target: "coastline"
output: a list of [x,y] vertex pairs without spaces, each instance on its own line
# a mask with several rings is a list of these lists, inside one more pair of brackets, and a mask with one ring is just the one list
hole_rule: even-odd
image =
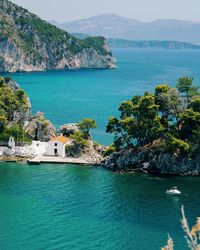
[[16,163],[27,163],[28,159],[28,157],[13,156],[1,156],[0,158],[0,162],[4,162],[7,163],[11,162]]

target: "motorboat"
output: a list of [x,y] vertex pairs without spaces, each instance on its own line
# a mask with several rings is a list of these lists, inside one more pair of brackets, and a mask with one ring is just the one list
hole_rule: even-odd
[[180,195],[181,193],[182,192],[178,190],[177,187],[173,187],[165,192],[167,193],[165,194],[174,195]]

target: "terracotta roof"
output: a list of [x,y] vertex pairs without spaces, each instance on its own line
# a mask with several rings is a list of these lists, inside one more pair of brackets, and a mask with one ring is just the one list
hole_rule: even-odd
[[62,136],[58,136],[51,139],[50,142],[58,140],[56,141],[58,141],[64,144],[68,142],[69,140],[70,139],[66,137],[61,135]]

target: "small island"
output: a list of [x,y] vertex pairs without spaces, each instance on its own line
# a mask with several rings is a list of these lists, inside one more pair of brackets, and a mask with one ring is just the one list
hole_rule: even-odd
[[0,159],[6,161],[27,161],[31,164],[50,163],[65,163],[84,164],[102,166],[110,170],[117,172],[139,172],[155,174],[176,175],[200,175],[200,95],[198,86],[193,85],[193,79],[188,77],[183,77],[179,79],[175,89],[166,84],[161,84],[156,87],[154,93],[145,92],[143,96],[135,96],[130,100],[122,102],[119,108],[120,113],[120,117],[110,117],[106,130],[106,132],[114,135],[114,141],[112,145],[108,146],[101,145],[93,141],[90,130],[97,127],[95,120],[89,118],[85,118],[78,123],[67,123],[56,129],[50,121],[46,119],[43,113],[31,114],[31,104],[28,97],[15,81],[8,77],[0,77],[0,147]]
[[158,85],[155,89],[154,93],[145,92],[143,96],[133,96],[132,100],[123,101],[119,108],[120,114],[120,118],[115,117],[111,117],[107,126],[107,132],[114,135],[114,143],[106,150],[105,154],[108,155],[104,162],[105,167],[114,171],[136,171],[155,174],[178,175],[200,175],[200,96],[199,87],[193,85],[193,79],[188,77],[181,77],[178,81],[175,89],[166,84]]

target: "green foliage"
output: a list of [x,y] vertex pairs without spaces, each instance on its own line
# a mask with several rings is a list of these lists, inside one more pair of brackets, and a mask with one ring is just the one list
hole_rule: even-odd
[[9,128],[5,128],[3,132],[1,133],[0,134],[0,141],[5,141],[7,142],[9,140],[10,136],[13,136],[16,142],[18,141],[19,142],[30,142],[31,140],[26,134],[21,126],[22,125],[16,124],[13,125],[13,126]]
[[27,97],[22,89],[18,89],[15,91],[8,85],[6,84],[13,80],[9,77],[3,78],[5,77],[0,77],[0,140],[6,141],[8,140],[10,136],[14,136],[16,140],[21,141],[29,141],[29,139],[24,132],[22,128],[19,124],[13,124],[10,128],[9,123],[13,121],[14,112],[21,112],[22,110],[27,108]]
[[111,56],[111,52],[108,52],[104,47],[105,42],[105,38],[101,37],[88,37],[83,40],[81,40],[81,43],[84,47],[95,48],[100,54],[105,55],[110,54]]
[[159,111],[163,113],[166,117],[170,114],[171,110],[170,95],[170,89],[169,85],[165,84],[159,84],[155,89],[155,102],[159,107]]
[[90,129],[93,129],[97,127],[95,120],[88,118],[84,118],[83,120],[78,123],[78,126],[80,130],[85,136],[86,137],[90,137]]
[[191,86],[191,87],[188,94],[190,96],[188,97],[193,97],[199,95],[200,95],[200,92],[197,90],[199,90],[199,86]]
[[121,111],[121,118],[126,118],[132,115],[133,113],[134,106],[132,105],[134,105],[132,101],[130,100],[122,102],[119,108],[119,111]]
[[191,107],[194,111],[195,112],[200,112],[200,96],[195,96],[191,101]]
[[0,77],[0,109],[5,113],[6,117],[8,120],[12,120],[13,116],[13,114],[15,111],[19,111],[26,107],[27,98],[23,90],[19,89],[18,89],[15,93],[13,89],[8,86],[7,87],[6,81],[8,81],[8,79],[4,80],[6,79],[2,77]]
[[187,77],[182,77],[178,79],[178,82],[176,86],[178,90],[182,93],[185,93],[187,97],[189,94],[189,92],[192,86],[193,82],[193,78]]
[[86,138],[84,133],[79,131],[76,131],[75,133],[70,136],[70,140],[71,138],[74,142],[74,144],[77,148],[82,149],[83,149],[88,146],[88,140]]
[[5,78],[4,77],[0,77],[0,87],[4,87],[6,82],[5,83]]
[[[119,118],[110,116],[107,127],[106,132],[114,135],[114,147],[118,150],[129,147],[140,147],[153,142],[158,139],[166,146],[168,152],[180,154],[186,154],[199,151],[200,137],[200,96],[198,92],[198,87],[192,85],[193,79],[185,77],[178,80],[178,89],[172,88],[166,84],[161,84],[156,87],[153,95],[152,93],[145,92],[143,96],[134,96],[131,100],[123,101],[119,108],[120,114]],[[190,91],[193,91],[193,95],[189,95]],[[186,93],[183,96],[182,93]]]
[[167,152],[168,150],[171,154],[175,154],[188,155],[190,149],[190,145],[186,142],[182,140],[176,138],[171,135],[169,135],[165,141],[166,145]]
[[6,117],[4,116],[0,116],[0,133],[2,133],[4,131],[7,121]]
[[108,147],[106,149],[104,153],[104,156],[108,156],[117,151],[117,149],[115,145],[113,144]]
[[19,100],[23,102],[26,102],[24,100],[25,94],[23,90],[22,89],[18,89],[16,92],[16,94]]
[[168,93],[170,89],[170,88],[168,84],[162,84],[158,85],[155,89],[155,96],[158,96],[159,94]]
[[191,140],[194,135],[194,132],[198,130],[200,127],[200,112],[195,112],[195,111],[191,109],[188,109],[186,110],[180,114],[180,119],[181,127],[180,134],[181,138]]

